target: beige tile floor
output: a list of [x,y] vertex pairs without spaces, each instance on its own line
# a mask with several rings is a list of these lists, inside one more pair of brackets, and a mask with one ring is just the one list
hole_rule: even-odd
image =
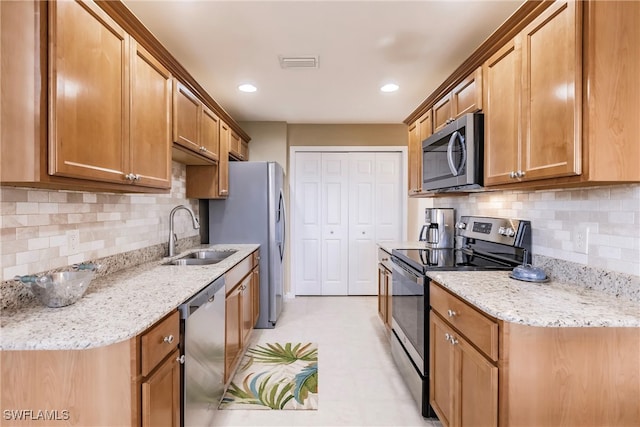
[[267,330],[254,330],[251,342],[284,342],[305,341],[319,343],[319,409],[315,411],[236,410],[217,411],[214,424],[218,426],[441,426],[437,420],[426,420],[422,418],[417,406],[398,373],[390,354],[388,339],[377,313],[377,297],[299,297],[286,301],[284,310],[275,329]]

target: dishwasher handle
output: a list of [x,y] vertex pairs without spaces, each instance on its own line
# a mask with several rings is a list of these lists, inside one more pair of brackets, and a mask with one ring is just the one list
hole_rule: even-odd
[[224,291],[225,283],[224,275],[215,280],[200,291],[195,295],[178,307],[181,319],[186,319],[202,306],[214,300],[214,299],[220,295],[215,295],[221,291]]

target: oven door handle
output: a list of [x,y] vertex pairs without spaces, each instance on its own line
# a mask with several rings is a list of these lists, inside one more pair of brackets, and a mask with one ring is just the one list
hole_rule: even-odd
[[394,260],[393,265],[393,270],[399,273],[404,277],[418,284],[423,286],[425,281],[424,276],[418,275],[413,272],[409,268],[405,267]]

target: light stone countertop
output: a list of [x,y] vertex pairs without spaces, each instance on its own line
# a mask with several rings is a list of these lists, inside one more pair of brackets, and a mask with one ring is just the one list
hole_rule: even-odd
[[94,279],[81,299],[70,306],[59,308],[48,308],[36,301],[16,309],[3,310],[0,316],[0,350],[76,350],[104,346],[127,340],[141,333],[242,260],[260,246],[256,244],[219,244],[215,245],[202,245],[185,251],[173,259],[201,249],[225,250],[234,249],[238,251],[219,263],[210,265],[168,266],[163,265],[169,258],[144,264]]
[[508,277],[509,271],[469,271],[437,272],[427,272],[428,276],[461,298],[497,319],[520,324],[544,327],[640,327],[640,303],[626,298],[620,298],[602,291],[582,287],[552,280],[546,283],[534,283],[515,280]]
[[378,246],[387,252],[391,253],[393,249],[425,249],[426,245],[425,242],[419,241],[397,241],[393,242],[377,242]]

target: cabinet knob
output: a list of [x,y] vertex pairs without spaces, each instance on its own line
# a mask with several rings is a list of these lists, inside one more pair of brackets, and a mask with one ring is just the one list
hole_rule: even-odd
[[141,175],[137,174],[134,175],[134,180],[137,181],[139,181],[141,179]]
[[176,362],[178,362],[180,364],[184,364],[185,360],[185,355],[181,355],[177,357],[176,358]]
[[450,341],[451,337],[451,335],[447,333],[445,333],[445,337],[446,341]]
[[228,194],[228,190],[224,189],[223,189],[218,192],[223,195],[224,195]]
[[450,341],[451,344],[454,345],[458,344],[459,341],[453,336],[451,336]]
[[130,173],[128,174],[126,174],[125,177],[126,180],[133,181],[135,176],[134,174]]
[[520,170],[516,172],[515,173],[515,177],[517,178],[521,178],[525,176],[525,172]]
[[447,312],[447,313],[449,317],[453,317],[457,315],[458,314],[454,311],[450,309]]
[[170,344],[173,343],[174,339],[174,335],[164,336],[163,342]]
[[516,178],[516,173],[515,171],[511,171],[509,174],[509,177],[513,179]]

